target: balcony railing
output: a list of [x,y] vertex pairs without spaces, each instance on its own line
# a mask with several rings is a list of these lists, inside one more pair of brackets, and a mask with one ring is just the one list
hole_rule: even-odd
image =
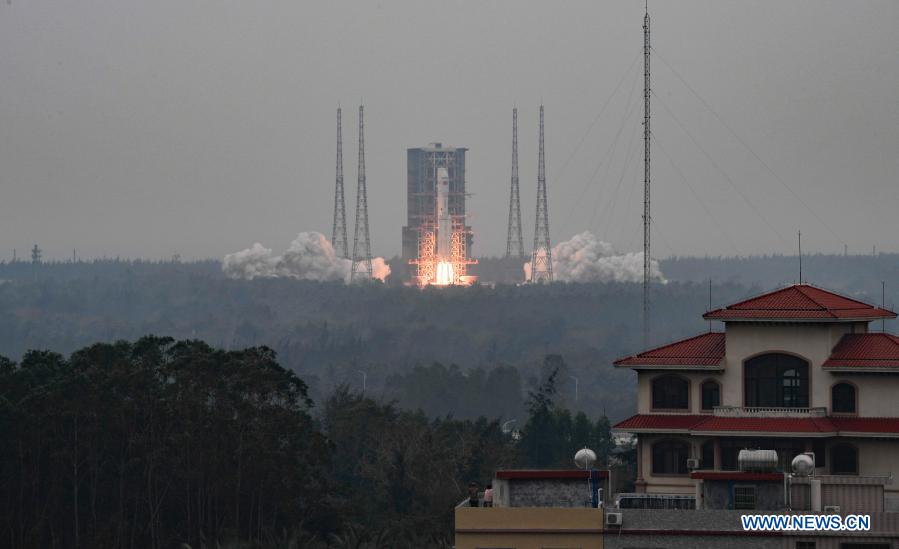
[[714,415],[718,417],[825,417],[827,414],[827,408],[823,407],[798,407],[794,408],[776,407],[747,407],[725,406],[719,406],[714,408]]

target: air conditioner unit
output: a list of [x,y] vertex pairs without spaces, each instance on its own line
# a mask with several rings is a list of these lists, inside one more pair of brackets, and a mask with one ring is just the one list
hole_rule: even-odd
[[823,512],[827,514],[839,514],[841,509],[839,505],[831,505],[827,506],[823,506]]
[[700,465],[700,459],[691,458],[687,460],[687,469],[692,470],[694,470],[699,469]]
[[610,526],[621,526],[622,522],[622,513],[606,513],[606,524]]

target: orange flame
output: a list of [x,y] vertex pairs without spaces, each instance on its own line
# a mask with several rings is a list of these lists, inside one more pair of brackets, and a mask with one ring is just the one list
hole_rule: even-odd
[[454,270],[452,262],[442,261],[437,264],[435,276],[433,284],[438,285],[450,285],[454,284]]

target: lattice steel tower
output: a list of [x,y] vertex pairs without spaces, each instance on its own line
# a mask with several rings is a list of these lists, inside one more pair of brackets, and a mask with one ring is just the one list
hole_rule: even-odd
[[549,227],[545,172],[544,135],[544,108],[541,103],[539,122],[539,142],[537,199],[534,243],[531,262],[530,282],[553,282],[553,277],[551,247]]
[[336,254],[340,257],[345,258],[349,258],[349,253],[346,226],[346,219],[344,189],[343,164],[342,141],[342,130],[341,107],[337,108],[337,122],[336,169],[335,191],[333,220],[331,242]]
[[364,127],[363,108],[361,104],[359,108],[358,165],[358,173],[353,252],[350,278],[351,282],[360,279],[371,279],[373,275],[368,219],[364,147]]
[[512,132],[512,158],[511,183],[508,224],[506,257],[511,257],[514,251],[520,258],[524,258],[524,251],[522,233],[519,188],[518,143],[518,117],[517,108],[513,108],[512,119],[513,119]]
[[651,256],[650,237],[651,231],[650,186],[650,140],[651,136],[650,127],[650,20],[647,3],[643,26],[644,32],[644,196],[643,229],[643,310],[642,318],[644,346],[648,346],[650,338],[650,290]]

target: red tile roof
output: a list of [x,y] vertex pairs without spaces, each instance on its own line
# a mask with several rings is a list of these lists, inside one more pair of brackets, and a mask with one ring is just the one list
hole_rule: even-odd
[[823,364],[823,368],[895,368],[899,371],[899,337],[886,333],[864,333],[860,334],[845,334],[834,348],[830,356]]
[[833,417],[829,419],[841,433],[872,433],[899,434],[899,418],[873,417]]
[[797,284],[771,292],[706,313],[703,318],[713,320],[801,320],[826,321],[856,319],[865,320],[897,317],[896,313],[819,288],[806,284]]
[[675,414],[637,414],[615,425],[614,428],[625,431],[631,430],[650,431],[658,430],[663,431],[673,430],[688,431],[690,428],[709,417],[705,415]]
[[716,480],[731,480],[754,481],[783,481],[783,473],[777,472],[754,472],[732,471],[695,471],[690,473],[691,479]]
[[899,417],[893,418],[870,417],[866,418],[850,417],[720,417],[710,415],[638,414],[613,426],[613,429],[628,432],[668,432],[673,431],[688,432],[692,434],[707,433],[757,433],[802,434],[809,436],[834,436],[842,434],[857,433],[899,435]]
[[824,434],[836,434],[836,429],[827,417],[724,417],[706,416],[706,420],[693,426],[690,431],[701,432],[754,432]]
[[672,343],[620,359],[613,363],[617,366],[650,365],[719,366],[725,357],[725,334],[721,332],[710,332]]

